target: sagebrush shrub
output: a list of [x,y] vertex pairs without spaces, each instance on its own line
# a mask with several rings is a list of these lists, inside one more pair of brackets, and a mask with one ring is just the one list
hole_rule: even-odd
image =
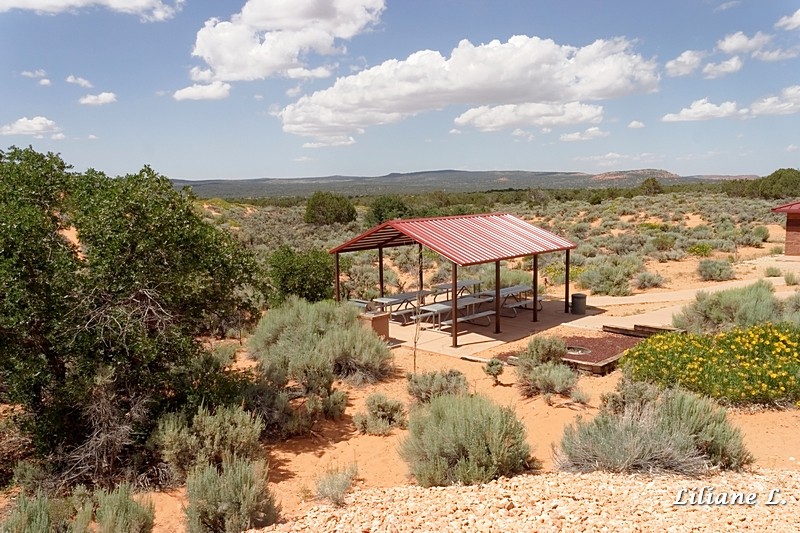
[[539,364],[551,361],[557,362],[561,362],[562,357],[567,356],[567,346],[565,341],[559,337],[544,335],[536,335],[531,338],[528,344],[525,351],[518,354],[518,359],[529,359]]
[[787,286],[792,286],[800,284],[800,275],[794,272],[789,271],[784,274],[784,280]]
[[343,469],[338,467],[329,467],[323,475],[316,482],[316,494],[318,498],[329,500],[334,506],[342,506],[344,503],[344,496],[351,487],[357,475],[357,466],[354,464]]
[[424,487],[449,485],[455,483],[471,484],[484,483],[502,476],[510,476],[521,472],[528,467],[530,460],[530,449],[526,441],[524,424],[519,421],[511,408],[497,406],[483,396],[443,395],[432,399],[429,404],[413,411],[409,421],[409,437],[401,443],[400,453],[409,466],[418,483]]
[[759,280],[751,285],[712,292],[697,291],[694,302],[686,306],[673,316],[673,326],[693,333],[714,332],[730,329],[734,327],[746,327],[767,322],[780,322],[782,318],[781,301],[775,297],[773,284],[763,280]]
[[499,383],[499,377],[504,371],[504,362],[496,358],[493,358],[486,363],[483,368],[484,373],[493,378],[493,384],[496,385]]
[[354,416],[353,420],[357,430],[361,433],[375,435],[386,435],[393,427],[404,428],[406,425],[406,417],[404,405],[401,401],[388,398],[382,394],[376,393],[369,396],[366,401],[366,413],[358,413]]
[[256,527],[262,527],[275,523],[279,517],[280,509],[267,485],[267,470],[264,461],[253,461],[242,458],[234,458],[224,463],[221,469],[208,465],[199,466],[188,475],[187,482],[188,505],[185,510],[188,521],[188,532],[193,533],[220,532],[237,532]]
[[588,261],[586,267],[577,277],[577,283],[580,288],[590,290],[595,294],[606,294],[612,296],[626,296],[631,293],[630,282],[632,276],[644,268],[643,259],[634,255],[617,255],[613,256],[600,256]]
[[186,418],[178,414],[167,414],[159,420],[158,427],[154,435],[154,441],[164,460],[169,466],[172,474],[179,481],[185,480],[187,475],[195,466],[209,464],[219,467],[226,458],[234,456],[253,459],[260,458],[264,454],[260,444],[260,437],[265,425],[259,417],[238,407],[220,407],[213,413],[202,406],[192,419],[191,424],[187,422]]
[[780,268],[773,266],[768,266],[764,271],[764,276],[767,277],[780,277],[782,274]]
[[392,370],[392,356],[387,344],[372,331],[358,325],[345,329],[334,329],[327,332],[318,343],[317,348],[321,356],[328,358],[332,363],[332,368],[335,375],[352,383],[358,385],[375,382],[386,378]]
[[634,286],[638,289],[644,289],[664,286],[663,285],[665,280],[660,273],[647,271],[643,272],[640,272],[636,277],[634,281]]
[[425,403],[429,402],[434,398],[443,395],[460,395],[468,393],[468,385],[465,375],[461,372],[455,369],[451,369],[446,371],[436,371],[412,374],[411,372],[407,376],[408,384],[407,388],[408,392],[417,403]]
[[[698,475],[713,467],[724,469],[737,469],[752,463],[754,458],[745,448],[740,431],[727,420],[726,412],[711,401],[684,390],[674,389],[659,393],[654,388],[621,381],[617,392],[604,397],[600,413],[593,419],[588,421],[578,418],[574,424],[566,427],[559,447],[553,447],[556,464],[560,469],[584,472],[598,470],[617,472],[643,471],[648,472],[670,471],[686,475]],[[627,387],[636,387],[635,391],[627,392]]]
[[555,393],[568,396],[577,383],[578,375],[574,370],[565,364],[549,361],[549,362],[536,365],[526,364],[520,364],[517,369],[517,383],[521,393],[528,398],[541,394]]
[[99,491],[96,495],[97,502],[96,519],[99,533],[147,533],[152,530],[154,522],[154,504],[148,499],[143,503],[132,498],[132,490],[129,484],[123,483],[110,492],[103,490]]
[[698,266],[698,273],[701,279],[705,281],[723,281],[733,279],[735,274],[729,261],[724,260],[704,259],[706,260],[701,260]]

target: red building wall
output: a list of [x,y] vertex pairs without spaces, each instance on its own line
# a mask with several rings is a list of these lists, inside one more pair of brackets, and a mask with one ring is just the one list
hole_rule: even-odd
[[800,256],[800,213],[787,213],[786,230],[785,255]]

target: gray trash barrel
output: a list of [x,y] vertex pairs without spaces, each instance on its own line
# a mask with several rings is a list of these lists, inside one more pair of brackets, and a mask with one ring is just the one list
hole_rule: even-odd
[[586,294],[580,293],[574,293],[572,295],[571,310],[572,314],[580,314],[582,315],[586,313]]

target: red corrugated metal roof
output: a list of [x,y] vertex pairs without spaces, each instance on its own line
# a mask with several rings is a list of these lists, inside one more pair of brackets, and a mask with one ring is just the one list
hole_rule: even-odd
[[800,213],[800,201],[797,201],[772,208],[771,211],[778,213]]
[[575,248],[576,244],[553,233],[533,225],[510,214],[481,214],[471,215],[388,221],[331,250],[330,253],[338,253],[406,245],[419,243],[435,251],[460,266],[465,266],[543,253],[562,251]]

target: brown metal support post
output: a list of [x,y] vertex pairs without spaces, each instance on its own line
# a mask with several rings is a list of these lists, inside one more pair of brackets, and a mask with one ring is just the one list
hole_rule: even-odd
[[569,288],[570,278],[569,274],[570,264],[570,250],[568,249],[566,250],[565,271],[565,313],[569,313],[570,309],[570,304],[569,299],[570,293]]
[[379,246],[378,250],[379,270],[379,279],[380,297],[385,297],[384,276],[383,253],[383,248]]
[[494,298],[495,306],[495,323],[496,321],[495,333],[500,333],[500,291],[500,260],[495,261],[495,300]]
[[458,345],[457,337],[458,333],[458,324],[457,320],[458,316],[457,309],[457,301],[458,297],[457,284],[457,264],[453,261],[452,268],[452,284],[451,288],[453,296],[452,302],[451,315],[452,324],[451,328],[452,338],[452,347],[457,349]]
[[533,282],[533,321],[536,322],[538,321],[538,296],[539,298],[538,289],[538,254],[533,255]]
[[420,242],[419,246],[418,257],[419,271],[418,290],[421,291],[423,290],[423,246]]
[[337,302],[341,302],[340,285],[340,266],[339,255],[338,251],[335,255],[335,298]]

